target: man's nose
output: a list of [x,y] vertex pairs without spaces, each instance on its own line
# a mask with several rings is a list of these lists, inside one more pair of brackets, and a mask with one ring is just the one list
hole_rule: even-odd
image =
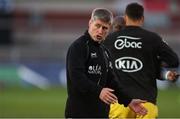
[[101,35],[103,32],[103,27],[100,27],[98,30],[98,31]]

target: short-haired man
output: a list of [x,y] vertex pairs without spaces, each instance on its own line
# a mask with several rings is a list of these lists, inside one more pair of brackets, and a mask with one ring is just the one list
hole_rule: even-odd
[[112,24],[113,15],[109,10],[101,8],[93,10],[91,18],[89,21],[89,27],[85,34],[72,43],[68,50],[66,62],[67,76],[67,80],[68,98],[66,103],[65,118],[93,118],[91,117],[99,118],[108,118],[109,111],[110,107],[110,104],[118,102],[130,107],[134,112],[144,116],[148,111],[140,104],[146,101],[136,99],[132,99],[126,96],[120,86],[118,86],[122,84],[117,85],[118,81],[115,81],[110,61],[108,52],[101,42],[105,39],[109,32]]
[[124,90],[128,96],[132,98],[136,98],[144,100],[147,100],[147,102],[143,104],[148,111],[147,115],[143,116],[138,115],[133,112],[128,108],[121,108],[122,106],[120,104],[119,108],[117,103],[111,106],[110,117],[119,118],[122,112],[124,118],[156,118],[158,115],[158,109],[156,105],[157,91],[156,78],[159,77],[160,67],[159,63],[163,61],[163,66],[167,68],[174,68],[178,67],[179,63],[178,58],[175,52],[173,52],[171,48],[164,42],[160,36],[153,32],[148,31],[142,28],[141,27],[144,21],[144,10],[143,6],[137,3],[130,3],[126,8],[125,12],[125,16],[126,26],[123,30],[110,34],[105,42],[112,54],[112,61],[115,72],[118,77],[119,81],[124,84]]

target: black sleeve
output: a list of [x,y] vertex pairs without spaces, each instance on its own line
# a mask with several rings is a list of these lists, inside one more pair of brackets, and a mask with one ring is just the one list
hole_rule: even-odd
[[125,106],[129,106],[128,105],[131,101],[132,99],[128,97],[128,95],[124,93],[123,89],[124,89],[122,82],[121,82],[118,80],[116,75],[113,69],[112,61],[112,57],[111,53],[107,47],[103,45],[103,46],[105,50],[106,55],[108,59],[108,66],[107,81],[106,86],[110,88],[115,90],[115,92],[114,92],[117,97],[118,97],[118,101],[120,104],[124,104]]
[[117,97],[118,97],[118,101],[120,104],[124,104],[125,106],[129,106],[128,105],[131,101],[132,99],[128,97],[128,95],[124,93],[123,88],[124,90],[123,86],[122,82],[121,82],[118,80],[116,75],[113,69],[112,60],[111,52],[106,48],[108,47],[104,47],[106,51],[108,59],[109,64],[108,68],[107,79],[107,87],[108,87],[115,90],[115,92],[114,92]]
[[128,105],[131,101],[132,99],[128,97],[128,94],[125,94],[123,90],[124,89],[123,86],[122,82],[119,81],[115,75],[116,74],[112,71],[114,70],[109,70],[108,75],[108,81],[107,79],[108,83],[107,82],[108,87],[109,87],[115,90],[114,94],[115,92],[115,94],[118,98],[118,103],[123,104],[126,106],[128,106]]
[[99,86],[95,84],[95,83],[88,79],[87,74],[86,68],[85,64],[87,59],[86,58],[87,54],[86,49],[86,45],[78,44],[73,44],[69,49],[67,57],[67,66],[69,79],[71,83],[71,85],[76,92],[77,90],[77,92],[85,95],[86,94],[97,96],[99,96],[100,93],[102,89],[103,88]]
[[165,43],[160,37],[159,43],[158,56],[161,62],[161,67],[163,63],[163,65],[164,67],[169,68],[177,68],[179,64],[179,60],[177,54],[166,44],[168,43]]

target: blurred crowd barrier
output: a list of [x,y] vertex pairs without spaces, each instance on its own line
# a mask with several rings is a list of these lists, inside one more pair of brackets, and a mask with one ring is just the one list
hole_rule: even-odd
[[[3,11],[1,6],[10,5],[8,15],[10,12],[12,16],[10,22],[3,22],[2,18],[0,18],[0,27],[10,30],[5,32],[10,34],[5,36],[5,35],[4,31],[0,31],[0,36],[2,42],[9,40],[8,43],[2,43],[0,46],[0,87],[8,85],[14,85],[27,86],[32,85],[42,89],[45,89],[55,85],[61,85],[65,86],[66,82],[65,71],[65,59],[68,46],[86,30],[88,25],[88,21],[91,15],[91,11],[95,8],[100,7],[104,7],[109,9],[116,15],[123,15],[124,10],[126,5],[130,2],[135,1],[139,2],[145,6],[145,22],[144,27],[152,30],[158,33],[163,36],[163,37],[176,52],[180,56],[180,46],[179,48],[180,40],[180,14],[178,14],[180,11],[180,0],[150,0],[152,1],[144,0],[98,0],[75,0],[27,0],[3,0],[9,3],[2,2],[0,1],[0,11]],[[164,86],[168,87],[169,83],[165,82]],[[179,81],[176,85],[180,86]]]

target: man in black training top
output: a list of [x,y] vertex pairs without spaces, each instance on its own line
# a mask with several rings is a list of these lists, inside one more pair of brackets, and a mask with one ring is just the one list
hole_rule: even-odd
[[149,111],[145,116],[141,116],[133,112],[128,108],[122,110],[121,105],[117,106],[119,104],[112,104],[110,113],[110,117],[119,118],[121,117],[123,111],[123,118],[156,118],[158,115],[158,109],[156,105],[157,91],[156,78],[159,77],[160,67],[159,63],[161,62],[163,67],[168,68],[175,68],[179,66],[179,61],[177,56],[168,45],[164,42],[160,36],[155,33],[146,30],[141,27],[144,21],[144,10],[143,6],[142,6],[137,3],[130,3],[126,8],[125,13],[125,17],[126,27],[119,32],[115,32],[109,35],[105,41],[105,44],[112,54],[112,62],[115,72],[118,77],[119,81],[123,84],[124,88],[123,88],[126,93],[129,97],[137,99],[147,100],[148,101],[142,105]]
[[144,116],[148,111],[140,104],[146,102],[138,99],[132,99],[126,96],[121,88],[121,84],[116,81],[112,71],[112,65],[110,62],[108,50],[100,43],[105,39],[109,32],[111,27],[113,18],[112,14],[109,10],[105,9],[95,9],[92,13],[91,19],[89,21],[89,27],[85,34],[72,43],[68,50],[66,63],[67,73],[67,84],[68,96],[66,104],[65,115],[66,118],[78,118],[82,117],[87,118],[93,117],[100,118],[108,118],[110,104],[118,102],[130,107],[134,112]]

